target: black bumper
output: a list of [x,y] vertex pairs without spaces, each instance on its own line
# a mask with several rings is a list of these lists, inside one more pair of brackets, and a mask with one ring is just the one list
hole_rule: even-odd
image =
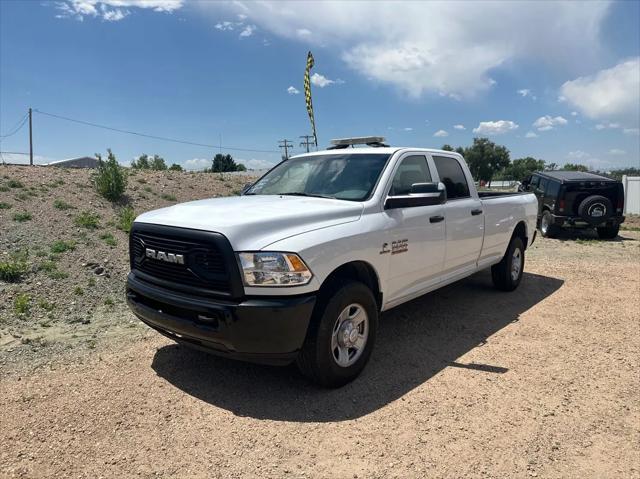
[[553,224],[562,227],[574,227],[583,228],[585,227],[590,228],[602,226],[614,226],[622,224],[625,220],[625,216],[616,216],[610,217],[601,223],[597,224],[586,222],[581,216],[560,216],[552,214]]
[[270,364],[288,364],[294,360],[304,341],[315,301],[315,295],[250,298],[235,302],[186,295],[165,289],[142,281],[130,272],[127,282],[127,301],[134,314],[145,323],[171,339],[217,354],[237,359]]

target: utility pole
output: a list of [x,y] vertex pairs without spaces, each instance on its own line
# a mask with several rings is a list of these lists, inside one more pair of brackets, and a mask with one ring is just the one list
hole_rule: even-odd
[[29,119],[29,138],[30,158],[30,165],[33,166],[33,152],[32,131],[32,108],[30,107],[28,111]]
[[284,159],[288,161],[289,155],[289,150],[287,150],[293,146],[292,141],[285,139],[278,141],[279,145],[278,144],[279,147],[284,149]]
[[306,148],[306,152],[309,153],[310,151],[310,146],[315,144],[314,141],[310,141],[314,139],[314,135],[303,135],[298,138],[304,139],[304,140],[300,142],[300,146],[305,146]]

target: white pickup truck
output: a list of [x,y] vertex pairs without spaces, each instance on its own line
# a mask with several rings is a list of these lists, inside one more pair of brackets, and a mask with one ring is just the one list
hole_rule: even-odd
[[[275,364],[296,362],[303,373],[322,386],[336,387],[351,381],[364,369],[373,349],[380,313],[491,266],[494,285],[507,292],[516,289],[522,279],[526,248],[535,241],[537,201],[532,193],[478,193],[464,159],[457,153],[432,149],[388,147],[379,138],[337,140],[331,149],[296,156],[280,163],[244,191],[241,196],[194,201],[144,213],[135,220],[130,237],[130,272],[126,286],[129,306],[143,322],[176,341],[233,358]],[[352,147],[365,142],[367,147]]]

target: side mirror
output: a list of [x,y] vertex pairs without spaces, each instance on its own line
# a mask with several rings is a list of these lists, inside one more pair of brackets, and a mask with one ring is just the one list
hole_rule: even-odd
[[241,191],[241,194],[244,194],[249,189],[253,186],[253,183],[248,183],[244,185]]
[[445,203],[447,198],[445,184],[441,183],[416,183],[412,185],[409,195],[388,197],[383,208],[388,209],[438,205]]

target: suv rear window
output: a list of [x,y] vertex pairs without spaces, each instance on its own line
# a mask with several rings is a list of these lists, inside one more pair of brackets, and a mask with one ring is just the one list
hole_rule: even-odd
[[445,184],[447,195],[447,199],[457,199],[470,197],[470,193],[468,184],[460,163],[455,158],[435,156],[433,157],[440,180],[440,181]]
[[549,181],[546,194],[551,197],[557,197],[560,189],[560,183],[556,181]]

